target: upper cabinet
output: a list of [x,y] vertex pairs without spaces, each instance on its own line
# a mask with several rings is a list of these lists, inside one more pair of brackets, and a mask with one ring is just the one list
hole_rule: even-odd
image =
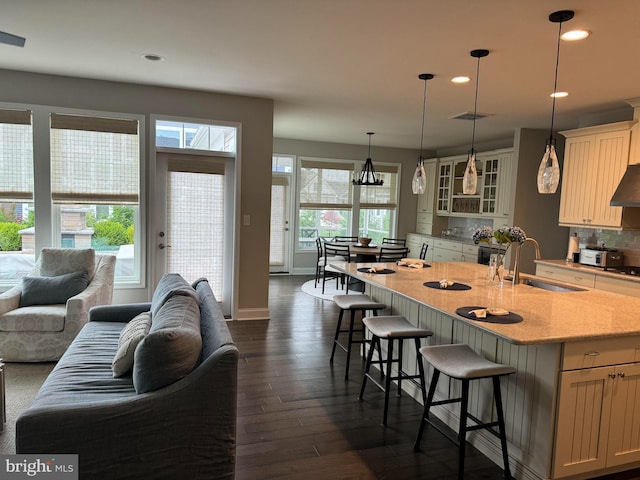
[[418,195],[418,202],[416,224],[416,232],[430,235],[434,232],[434,228],[441,228],[439,224],[440,223],[435,215],[436,197],[438,192],[435,187],[438,176],[438,170],[437,159],[424,160],[424,166],[427,183],[427,188],[424,194]]
[[640,228],[640,208],[610,207],[609,202],[629,163],[631,128],[635,122],[630,121],[560,132],[566,137],[559,216],[559,224],[565,226],[573,226],[616,229],[621,228]]
[[472,195],[466,195],[462,193],[462,181],[467,162],[467,156],[448,157],[441,159],[438,165],[438,173],[436,205],[436,211],[437,215],[474,217],[481,216],[501,217],[508,216],[511,208],[512,186],[512,165],[513,149],[508,149],[486,152],[476,154],[476,166],[478,174],[478,185],[476,193]]

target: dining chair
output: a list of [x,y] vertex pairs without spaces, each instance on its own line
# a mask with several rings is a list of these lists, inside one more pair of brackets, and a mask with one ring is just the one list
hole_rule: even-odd
[[344,280],[345,274],[332,267],[330,263],[334,261],[343,261],[350,262],[350,246],[337,244],[330,242],[324,242],[324,258],[322,262],[322,292],[324,295],[326,280],[336,279],[336,288],[339,288],[339,281],[340,279],[344,285]]
[[409,249],[406,247],[387,247],[380,245],[380,251],[378,257],[378,262],[394,262],[402,259],[408,256]]
[[[323,270],[325,266],[325,255],[323,251],[323,241],[327,241],[318,236],[315,241],[316,245],[317,254],[316,271],[315,275],[314,288],[316,287],[322,276]],[[346,259],[341,256],[335,256],[328,259],[328,262],[335,261],[343,261]]]
[[351,242],[355,243],[358,242],[358,237],[356,236],[334,236],[334,241],[339,242]]
[[427,243],[423,243],[421,249],[419,257],[422,260],[426,260],[426,256],[428,248],[428,244]]
[[396,238],[383,238],[382,242],[383,246],[385,244],[391,245],[406,246],[406,239]]

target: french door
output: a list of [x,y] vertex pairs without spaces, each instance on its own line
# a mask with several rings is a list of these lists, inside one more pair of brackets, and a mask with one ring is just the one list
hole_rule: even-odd
[[190,283],[201,277],[206,277],[225,314],[231,315],[231,294],[232,246],[230,205],[233,188],[228,170],[232,163],[226,159],[212,156],[159,153],[157,158],[158,176],[158,199],[156,211],[156,223],[159,227],[156,240],[156,281],[165,273],[179,273]]
[[290,228],[291,224],[290,219],[290,175],[274,173],[272,177],[271,202],[270,243],[270,273],[284,273],[289,272],[289,268]]

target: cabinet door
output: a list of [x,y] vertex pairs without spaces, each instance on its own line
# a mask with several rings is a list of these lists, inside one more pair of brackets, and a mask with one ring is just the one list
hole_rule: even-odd
[[623,209],[619,207],[611,207],[609,203],[626,169],[629,157],[630,131],[626,130],[597,135],[595,143],[595,169],[596,175],[595,188],[593,193],[592,211],[590,217],[590,225],[606,227],[621,227],[622,213]]
[[612,407],[609,434],[607,467],[620,465],[640,461],[640,362],[631,364],[619,365],[615,367],[616,378],[614,382]]
[[594,188],[595,174],[592,164],[595,147],[595,136],[582,136],[573,138],[568,138],[565,144],[565,155],[562,176],[562,189],[559,214],[559,224],[581,225],[588,224],[592,208],[592,192]]
[[482,186],[481,213],[491,215],[496,214],[498,205],[497,203],[499,180],[499,166],[500,162],[498,158],[488,159],[484,161]]
[[512,196],[514,189],[515,180],[513,177],[513,155],[510,153],[506,153],[499,156],[499,169],[498,180],[497,201],[495,213],[495,216],[506,218],[511,215],[512,205]]
[[424,163],[425,174],[426,178],[426,190],[424,194],[418,196],[418,213],[434,214],[434,210],[436,193],[435,191],[436,183],[436,178],[438,173],[437,168],[437,160],[426,160]]
[[552,478],[559,478],[589,472],[606,467],[609,424],[609,413],[611,409],[613,380],[615,373],[613,366],[561,372],[559,389],[554,465]]
[[453,162],[448,161],[446,162],[442,162],[438,167],[438,176],[437,199],[436,209],[437,213],[449,213],[450,211],[451,192],[452,184],[452,170]]

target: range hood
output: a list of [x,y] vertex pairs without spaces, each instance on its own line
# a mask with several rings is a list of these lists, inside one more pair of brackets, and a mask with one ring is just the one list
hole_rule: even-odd
[[629,165],[610,201],[610,206],[633,207],[640,207],[640,164],[635,164],[633,165]]

